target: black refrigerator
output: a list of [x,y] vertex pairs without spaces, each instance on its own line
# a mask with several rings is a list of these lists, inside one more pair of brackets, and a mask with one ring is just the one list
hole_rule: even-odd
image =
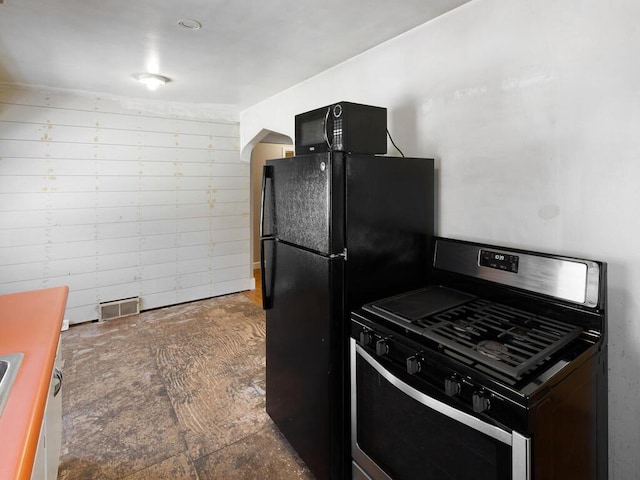
[[327,152],[267,161],[263,171],[261,210],[261,259],[263,302],[266,313],[266,411],[286,438],[318,480],[351,478],[348,389],[349,373],[348,368],[349,311],[367,302],[424,285],[428,277],[429,249],[434,227],[434,163],[432,159],[407,158]]

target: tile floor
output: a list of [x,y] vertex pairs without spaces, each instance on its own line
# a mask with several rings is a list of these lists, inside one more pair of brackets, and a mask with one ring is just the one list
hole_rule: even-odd
[[62,353],[64,377],[63,396],[63,439],[59,480],[83,479],[171,480],[248,479],[313,479],[311,475],[265,413],[264,343],[265,327],[263,311],[241,293],[142,313],[136,316],[99,323],[90,323],[74,326],[62,334]]

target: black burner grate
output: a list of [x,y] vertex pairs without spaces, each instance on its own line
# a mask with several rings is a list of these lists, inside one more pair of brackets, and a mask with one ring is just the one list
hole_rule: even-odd
[[510,307],[480,299],[473,301],[421,319],[413,323],[425,328],[422,334],[456,352],[512,377],[517,378],[578,336],[582,330],[578,327],[566,324]]

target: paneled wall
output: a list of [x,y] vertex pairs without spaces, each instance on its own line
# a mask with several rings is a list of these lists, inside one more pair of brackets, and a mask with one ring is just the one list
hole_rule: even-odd
[[240,161],[238,117],[224,108],[210,110],[207,116],[175,114],[170,106],[151,106],[105,98],[0,86],[0,294],[63,285],[70,287],[67,315],[72,323],[96,319],[100,302],[140,296],[142,310],[244,290],[251,287],[250,244],[249,165]]

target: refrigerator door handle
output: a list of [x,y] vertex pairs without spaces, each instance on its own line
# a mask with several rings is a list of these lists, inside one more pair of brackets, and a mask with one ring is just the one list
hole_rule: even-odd
[[[267,310],[271,308],[273,303],[272,296],[268,293],[272,288],[272,284],[267,282],[266,261],[265,256],[266,254],[265,243],[269,241],[275,242],[275,237],[273,233],[265,233],[265,209],[267,198],[267,181],[271,180],[272,193],[271,198],[271,209],[272,215],[274,215],[273,188],[273,167],[268,165],[264,165],[263,170],[260,209],[260,223],[259,227],[260,239],[260,268],[261,274],[262,296],[263,309]],[[273,262],[271,262],[271,278],[273,274],[274,267]],[[272,228],[276,222],[271,222]]]
[[[262,293],[262,302],[264,310],[268,310],[272,307],[273,301],[272,296],[268,292],[272,287],[272,283],[267,283],[266,273],[265,248],[265,243],[269,241],[275,242],[275,239],[272,237],[260,238],[260,262]],[[273,271],[275,266],[273,260],[271,263],[271,278],[273,275]]]
[[[264,229],[265,215],[266,190],[267,186],[267,179],[272,180],[272,189],[273,187],[273,167],[268,165],[264,165],[263,170],[262,185],[261,192],[260,215],[260,221],[259,232],[261,238],[268,237],[273,237],[273,233],[265,233]],[[272,212],[274,212],[273,205],[272,206]]]

